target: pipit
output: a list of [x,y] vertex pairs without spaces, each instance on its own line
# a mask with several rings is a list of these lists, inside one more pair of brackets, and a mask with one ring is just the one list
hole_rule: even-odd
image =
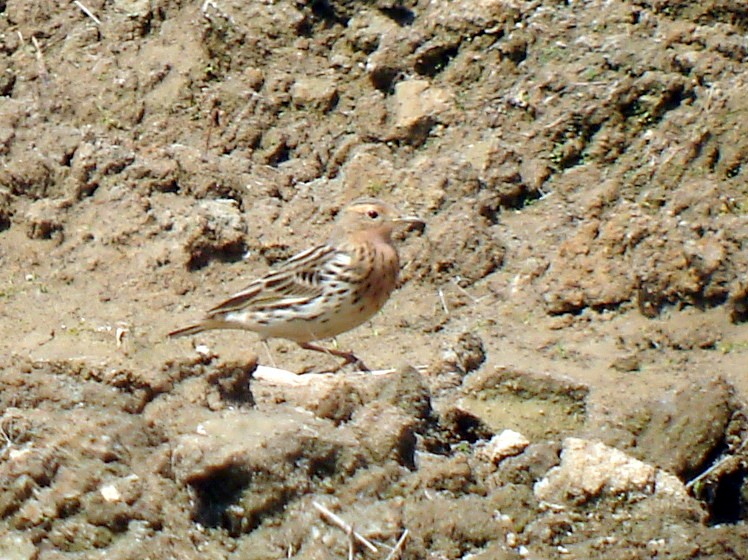
[[395,288],[400,267],[398,254],[392,239],[392,232],[401,224],[424,224],[419,218],[401,216],[392,206],[375,199],[363,199],[352,202],[341,210],[331,235],[325,243],[301,252],[252,282],[244,289],[210,310],[202,321],[168,334],[172,337],[190,335],[213,329],[236,329],[254,331],[264,343],[268,338],[281,338],[295,342],[302,348],[341,357],[343,361],[333,371],[354,362],[366,371],[366,366],[352,353],[315,345],[313,341],[335,337],[364,323],[381,309]]

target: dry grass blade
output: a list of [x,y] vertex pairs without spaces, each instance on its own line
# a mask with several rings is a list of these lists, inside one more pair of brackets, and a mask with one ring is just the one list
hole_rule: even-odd
[[73,0],[73,3],[90,18],[97,24],[95,25],[101,25],[101,21],[93,14],[89,8],[88,8],[78,0]]
[[408,529],[405,529],[400,537],[397,542],[395,546],[385,560],[394,560],[399,557],[405,542],[409,534]]
[[[722,457],[704,471],[697,476],[686,483],[684,488],[690,489],[709,476],[729,461],[735,460],[736,455],[732,454],[729,454]],[[738,451],[746,446],[748,441],[742,444],[738,449]]]
[[354,560],[355,548],[355,539],[353,535],[354,531],[352,525],[348,534],[348,560]]
[[43,82],[47,83],[48,79],[48,74],[42,50],[38,41],[34,35],[32,35],[31,40],[36,52],[36,56],[38,64],[39,70],[39,76]]
[[358,533],[354,531],[351,525],[347,523],[341,518],[320,503],[315,501],[311,503],[327,520],[333,523],[362,544],[371,551],[375,553],[378,552],[378,548],[367,539]]
[[449,315],[450,313],[443,291],[440,287],[438,291],[439,298],[443,309],[446,315]]

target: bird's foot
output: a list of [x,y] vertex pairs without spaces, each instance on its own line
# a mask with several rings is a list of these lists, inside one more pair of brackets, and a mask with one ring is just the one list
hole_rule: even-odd
[[[352,352],[341,351],[339,350],[326,348],[308,343],[298,343],[301,348],[320,352],[337,357],[341,358],[344,360],[335,367],[326,373],[335,373],[349,364],[354,364],[361,371],[368,372],[372,371]],[[309,373],[308,369],[301,372],[302,373]]]
[[368,372],[372,371],[365,365],[365,363],[351,352],[342,352],[337,356],[343,358],[343,362],[337,365],[337,367],[331,371],[333,373],[338,371],[348,365],[352,365],[358,368],[359,371]]

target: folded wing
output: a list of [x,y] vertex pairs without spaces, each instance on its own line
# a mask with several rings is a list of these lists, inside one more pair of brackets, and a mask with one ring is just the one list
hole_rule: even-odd
[[244,289],[210,310],[207,317],[223,316],[227,313],[258,308],[267,309],[282,308],[306,302],[322,296],[326,288],[323,278],[327,275],[326,271],[340,259],[340,253],[328,245],[321,245],[298,254],[285,262],[264,276],[254,281]]

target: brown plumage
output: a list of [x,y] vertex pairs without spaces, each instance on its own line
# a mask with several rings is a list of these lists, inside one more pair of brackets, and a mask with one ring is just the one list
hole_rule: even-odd
[[333,337],[361,325],[381,309],[396,286],[399,269],[398,255],[392,241],[393,230],[400,224],[424,223],[416,217],[401,217],[393,207],[376,199],[363,199],[354,202],[342,209],[331,235],[327,242],[297,254],[209,311],[204,319],[196,324],[168,333],[173,337],[195,334],[210,329],[237,329],[254,331],[264,340],[270,338],[284,338],[298,343],[302,348],[328,353],[345,359],[341,366],[356,362],[366,369],[353,353],[314,346],[313,341]]

